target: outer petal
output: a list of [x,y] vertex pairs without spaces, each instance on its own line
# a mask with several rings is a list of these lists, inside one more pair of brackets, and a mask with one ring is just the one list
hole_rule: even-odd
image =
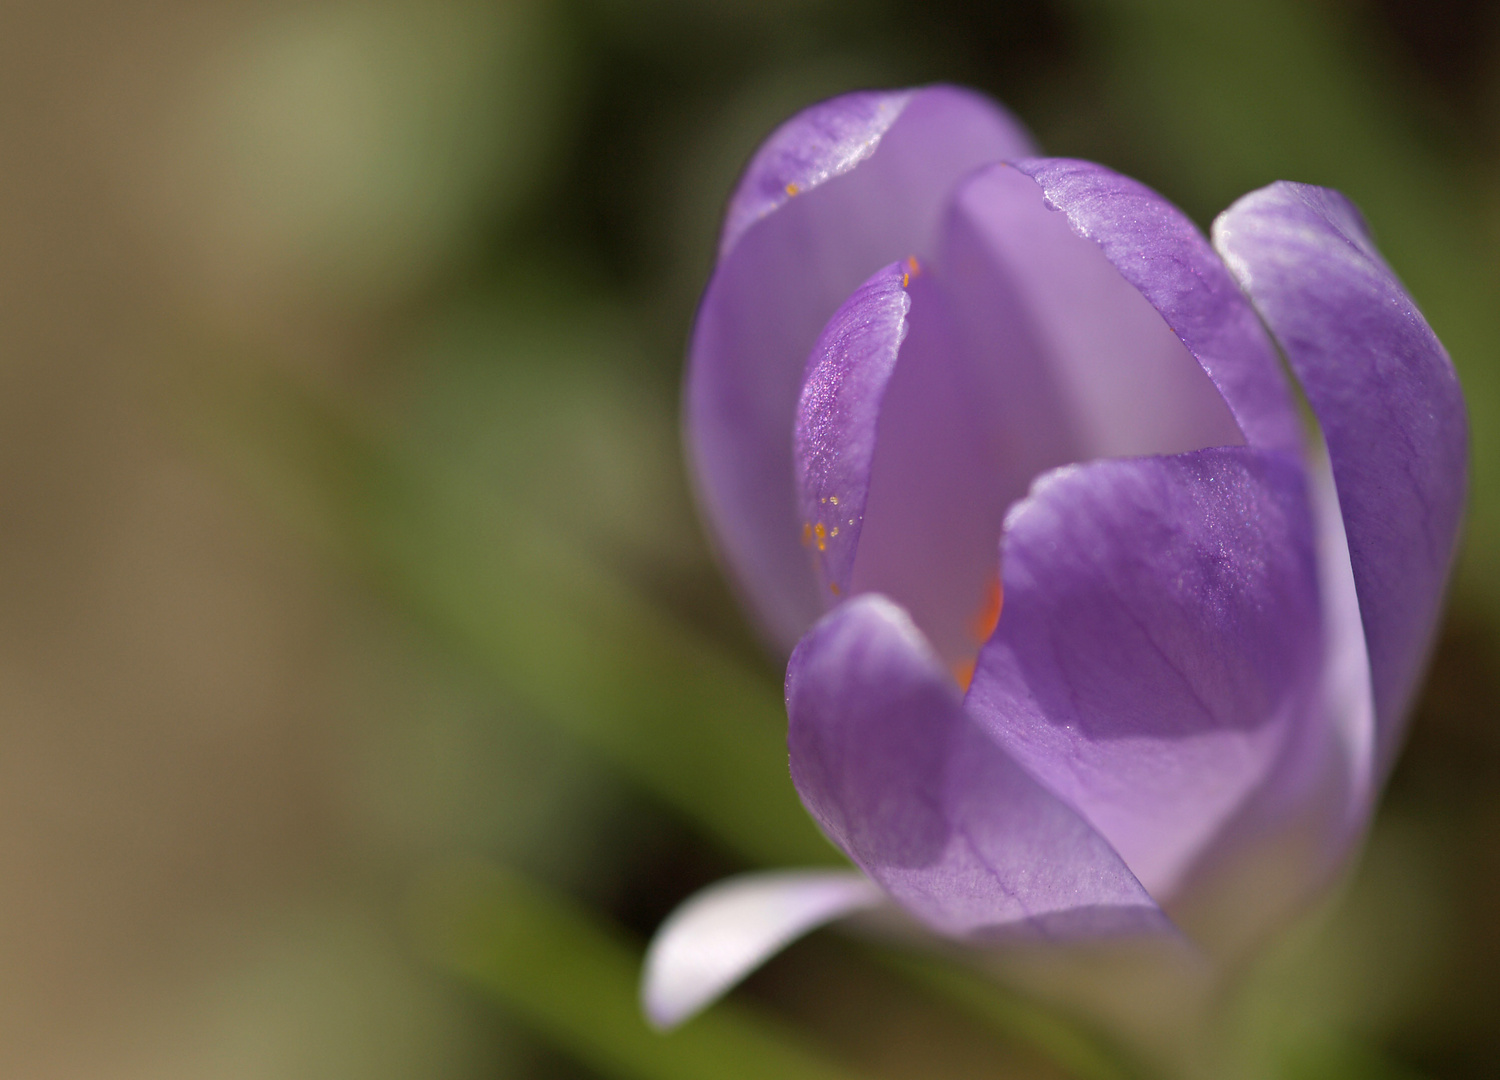
[[805,804],[830,837],[897,900],[938,931],[952,935],[980,935],[1008,929],[1051,934],[1084,934],[1166,927],[1165,918],[1107,841],[1023,770],[969,718],[946,671],[904,612],[886,599],[869,594],[847,602],[814,627],[792,655],[787,678],[792,777]]
[[1289,391],[1272,347],[1254,313],[1197,227],[1175,206],[1141,183],[1093,163],[1061,159],[1037,159],[1017,162],[1015,166],[1038,182],[1049,204],[1064,213],[1075,232],[1096,242],[1114,267],[1153,305],[1218,387],[1250,445],[1300,452],[1302,435]]
[[885,894],[862,874],[851,871],[780,871],[746,874],[715,883],[682,903],[659,928],[646,955],[641,988],[642,1003],[649,1020],[660,1029],[673,1028],[706,1007],[789,943],[829,921],[885,902]]
[[1214,222],[1214,243],[1275,334],[1322,427],[1331,460],[1368,650],[1376,715],[1377,776],[1388,767],[1431,642],[1459,533],[1466,490],[1467,429],[1460,387],[1448,355],[1404,289],[1377,252],[1357,210],[1341,195],[1328,189],[1280,182],[1243,197]]
[[1211,839],[1285,762],[1290,737],[1320,719],[1321,632],[1314,538],[1302,466],[1295,457],[1243,448],[1217,448],[1174,457],[1107,461],[1062,469],[1044,478],[1010,516],[1003,542],[1005,613],[980,655],[967,706],[991,734],[1037,778],[1082,814],[1113,846],[1158,900],[1170,896]]
[[955,181],[981,163],[1032,153],[1031,143],[1017,123],[994,103],[976,94],[945,86],[896,93],[846,95],[801,113],[776,132],[752,162],[731,203],[717,268],[701,304],[690,347],[684,419],[700,501],[743,596],[773,640],[789,648],[818,614],[820,604],[813,574],[798,541],[790,437],[805,361],[821,330],[842,301],[879,266],[930,249],[944,200]]

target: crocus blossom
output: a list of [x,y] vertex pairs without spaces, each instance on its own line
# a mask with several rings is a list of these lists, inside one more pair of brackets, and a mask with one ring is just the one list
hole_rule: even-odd
[[[1282,181],[1244,196],[1215,220],[1211,244],[1177,208],[1143,185],[1094,163],[1040,157],[1020,125],[991,100],[953,87],[849,94],[809,108],[780,127],[755,154],[729,204],[717,261],[691,340],[684,420],[696,486],[715,539],[741,596],[772,645],[791,651],[786,680],[791,776],[807,810],[859,870],[746,875],[699,894],[665,924],[649,953],[643,993],[648,1015],[663,1027],[683,1020],[801,932],[889,898],[937,934],[977,942],[1017,933],[1059,938],[1170,930],[1186,897],[1254,851],[1293,837],[1302,895],[1321,885],[1360,833],[1396,748],[1429,649],[1461,525],[1468,433],[1452,363],[1344,196]],[[1277,345],[1317,420],[1316,432],[1301,419]]]

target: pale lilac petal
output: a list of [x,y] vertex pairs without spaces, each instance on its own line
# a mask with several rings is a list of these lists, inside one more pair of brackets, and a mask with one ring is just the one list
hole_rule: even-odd
[[1037,159],[1017,162],[1015,167],[1035,179],[1050,205],[1063,213],[1074,231],[1095,242],[1112,265],[1154,307],[1218,387],[1249,445],[1298,452],[1303,438],[1288,387],[1269,339],[1239,289],[1196,226],[1175,206],[1141,183],[1093,163],[1061,159]]
[[876,273],[837,310],[812,351],[796,417],[794,441],[802,540],[812,551],[824,586],[834,597],[848,592],[863,517],[881,402],[897,361],[911,303],[906,291],[910,277],[903,264],[893,264]]
[[1310,720],[1293,731],[1260,788],[1219,832],[1185,884],[1189,894],[1174,902],[1173,913],[1184,918],[1187,930],[1225,959],[1246,955],[1330,884],[1368,821],[1373,800],[1374,718],[1368,661],[1347,545],[1326,454],[1317,450],[1309,471],[1324,636],[1318,705]]
[[1165,929],[1166,919],[1113,849],[1095,830],[1033,779],[972,721],[941,662],[903,611],[884,597],[865,595],[843,604],[814,627],[794,651],[786,676],[791,770],[803,802],[828,835],[898,902],[939,932],[957,936],[987,936],[1002,932],[1077,935]]
[[[1056,398],[1043,354],[1028,330],[1028,316],[1003,279],[986,278],[967,287],[983,294],[983,305],[967,319],[960,304],[971,298],[953,274],[902,263],[884,269],[857,291],[835,316],[814,348],[799,407],[794,449],[805,540],[815,553],[827,606],[851,592],[883,591],[907,609],[948,665],[971,660],[988,629],[975,630],[975,615],[996,572],[995,547],[1006,505],[1024,493],[1035,473],[1072,458],[1071,418]],[[875,499],[874,528],[867,513],[868,498]]]
[[1077,459],[1178,452],[1245,441],[1218,390],[1161,317],[1090,241],[1075,234],[1064,217],[1047,209],[1035,181],[1004,165],[981,169],[958,187],[934,262],[892,264],[865,285],[838,311],[813,351],[798,413],[796,451],[804,540],[817,549],[826,601],[853,592],[884,592],[906,608],[950,666],[971,659],[989,629],[975,626],[996,573],[995,544],[1007,506],[1024,495],[1034,476]]
[[1302,463],[1289,455],[1241,448],[1216,448],[1173,457],[1094,462],[1049,473],[1011,513],[1002,544],[1005,608],[995,633],[981,652],[967,706],[1011,755],[1098,829],[1158,900],[1171,897],[1200,853],[1278,766],[1293,734],[1321,720],[1322,643],[1314,537]]
[[685,424],[696,488],[720,550],[743,597],[771,639],[788,649],[822,610],[812,566],[800,546],[791,454],[791,430],[807,357],[820,332],[841,303],[881,265],[932,249],[943,204],[956,181],[980,164],[1034,152],[1024,130],[998,106],[978,94],[942,86],[901,93],[847,95],[804,112],[779,130],[751,165],[732,202],[718,266],[701,303],[691,342],[685,401]]
[[[1033,153],[1031,138],[1017,120],[989,99],[959,87],[938,85],[914,90],[852,92],[811,106],[783,124],[761,146],[745,169],[727,208],[718,255],[725,259],[748,228],[799,195],[805,195],[829,180],[849,172],[875,153],[886,134],[916,98],[916,108],[910,119],[923,130],[908,132],[901,140],[914,146],[896,148],[899,154],[919,149],[946,156],[973,156],[965,147],[978,143],[988,156],[976,158],[976,163]],[[899,167],[911,172],[932,166],[914,155]],[[946,163],[938,163],[943,173],[952,171]]]
[[640,990],[644,1011],[654,1026],[662,1030],[672,1029],[708,1006],[787,945],[829,921],[885,903],[885,894],[863,874],[853,871],[781,871],[745,874],[715,883],[686,900],[660,926],[647,951]]
[[1375,709],[1377,776],[1388,768],[1431,644],[1462,521],[1467,479],[1467,426],[1460,388],[1450,359],[1414,303],[1378,253],[1356,209],[1341,195],[1328,189],[1279,182],[1240,199],[1214,222],[1215,244],[1277,338],[1322,428],[1332,465],[1368,651]]
[[1342,807],[1334,834],[1336,851],[1366,822],[1375,795],[1376,725],[1370,662],[1344,523],[1326,449],[1320,448],[1310,471],[1311,500],[1317,539],[1321,604],[1325,630],[1323,694],[1325,725],[1332,739],[1343,798],[1329,801]]
[[981,618],[996,571],[995,545],[1007,506],[1024,496],[1034,476],[1058,465],[1091,458],[1179,452],[1245,441],[1217,388],[1152,306],[1107,260],[1097,244],[1075,234],[1064,215],[1048,210],[1036,182],[1008,166],[983,167],[957,187],[935,259],[911,285],[910,331],[881,407],[868,501],[851,583],[856,592],[881,591],[905,606],[947,662],[971,659],[988,630]]

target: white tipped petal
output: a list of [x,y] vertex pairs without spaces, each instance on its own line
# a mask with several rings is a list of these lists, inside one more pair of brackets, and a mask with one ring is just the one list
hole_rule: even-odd
[[716,1000],[762,963],[796,939],[836,918],[876,906],[886,900],[883,891],[858,871],[779,871],[746,874],[723,880],[698,892],[677,908],[661,925],[646,954],[641,991],[643,1008],[651,1023],[662,1031],[677,1026]]

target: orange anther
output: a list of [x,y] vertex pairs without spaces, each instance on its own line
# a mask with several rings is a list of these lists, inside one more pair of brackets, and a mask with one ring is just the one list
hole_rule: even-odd
[[963,691],[967,692],[972,682],[976,666],[976,659],[970,659],[956,662],[951,666],[950,670],[955,680]]
[[1000,617],[1003,605],[1003,589],[998,575],[991,577],[987,583],[981,602],[971,618],[968,627],[970,633],[975,641],[982,644],[994,633]]

